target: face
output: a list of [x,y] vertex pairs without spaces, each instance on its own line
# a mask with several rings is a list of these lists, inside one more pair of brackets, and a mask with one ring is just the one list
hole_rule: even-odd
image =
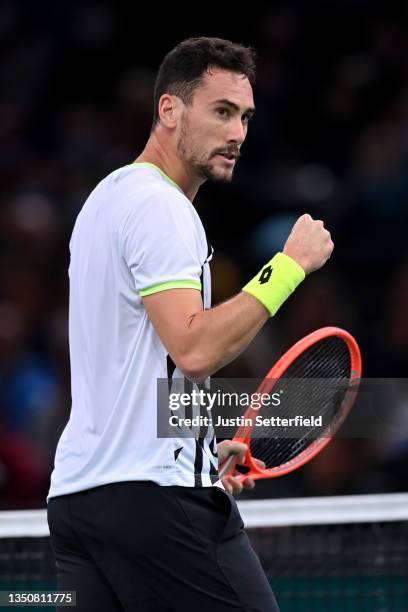
[[246,76],[215,68],[203,76],[203,82],[194,93],[192,103],[183,107],[181,115],[177,146],[179,155],[191,166],[200,178],[205,179],[228,182],[232,179],[234,168],[240,156],[240,148],[246,137],[248,128],[248,122],[254,112],[254,104],[252,88]]

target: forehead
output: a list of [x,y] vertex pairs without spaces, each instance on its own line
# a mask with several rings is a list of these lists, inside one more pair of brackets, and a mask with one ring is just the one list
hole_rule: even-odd
[[203,78],[202,85],[196,90],[194,98],[211,103],[221,99],[225,99],[230,101],[240,107],[250,108],[254,107],[254,103],[252,87],[248,79],[245,75],[232,72],[216,68],[210,68],[205,74]]

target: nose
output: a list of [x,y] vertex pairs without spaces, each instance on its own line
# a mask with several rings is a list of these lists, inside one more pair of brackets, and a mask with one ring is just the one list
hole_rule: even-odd
[[232,122],[231,122],[229,131],[228,136],[228,143],[235,143],[241,145],[244,141],[246,137],[246,126],[242,122],[240,118],[238,118]]

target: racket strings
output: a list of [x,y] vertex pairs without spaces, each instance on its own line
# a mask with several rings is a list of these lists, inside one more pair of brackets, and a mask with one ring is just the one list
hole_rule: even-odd
[[[283,418],[296,416],[298,407],[302,405],[302,417],[321,415],[320,402],[329,389],[331,382],[336,385],[338,392],[342,392],[341,380],[347,387],[350,371],[350,360],[348,349],[340,353],[337,343],[331,343],[327,350],[319,345],[313,353],[309,355],[307,359],[300,363],[300,358],[286,370],[284,376],[278,380],[272,381],[267,391],[279,392],[281,399],[281,403],[278,409],[268,406],[262,406],[262,416],[266,418],[277,415]],[[257,432],[266,436],[272,431],[269,426],[257,427]],[[312,391],[318,401],[311,402],[307,399]],[[324,352],[325,363],[322,363],[322,356]],[[278,428],[276,432],[282,432],[282,428]],[[332,390],[330,390],[330,401],[332,398]],[[284,432],[288,428],[283,428]]]
[[287,369],[284,376],[286,378],[344,378],[348,379],[350,375],[351,365],[350,353],[347,345],[343,339],[338,337],[330,337],[320,341],[299,356]]
[[[321,416],[323,424],[335,421],[347,391],[351,373],[351,361],[349,349],[345,341],[338,337],[329,337],[320,341],[302,353],[287,369],[273,388],[274,392],[281,391],[281,404],[278,409],[267,406],[262,407],[262,419],[278,416],[282,418],[292,418],[299,415],[307,418]],[[322,435],[321,430],[312,425],[308,427],[303,427],[298,437],[289,437],[292,427],[266,426],[262,428],[256,427],[257,438],[253,438],[250,443],[251,454],[265,462],[267,468],[272,468],[288,462],[300,454],[317,438]],[[326,436],[331,434],[325,432]]]

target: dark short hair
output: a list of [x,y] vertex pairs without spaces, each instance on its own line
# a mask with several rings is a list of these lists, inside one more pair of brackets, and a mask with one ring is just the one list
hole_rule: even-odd
[[154,86],[154,113],[152,130],[157,125],[159,118],[158,106],[160,98],[165,92],[180,97],[184,104],[191,103],[195,91],[201,83],[205,73],[210,68],[214,67],[245,75],[253,86],[255,80],[256,66],[256,53],[254,49],[224,39],[208,37],[188,38],[181,42],[166,55],[159,69]]

